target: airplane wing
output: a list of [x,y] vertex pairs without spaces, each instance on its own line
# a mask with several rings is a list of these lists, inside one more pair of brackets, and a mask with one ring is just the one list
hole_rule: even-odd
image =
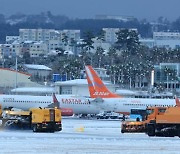
[[54,103],[52,103],[48,105],[47,108],[54,108]]

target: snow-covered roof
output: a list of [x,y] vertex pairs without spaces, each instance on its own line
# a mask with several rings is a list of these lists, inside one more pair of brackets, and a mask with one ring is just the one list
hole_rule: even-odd
[[27,93],[25,92],[38,93],[50,93],[54,92],[54,88],[50,87],[22,87],[20,88],[12,89],[11,92],[22,92]]
[[44,42],[34,42],[34,45],[40,45]]
[[[61,81],[56,82],[57,85],[87,85],[88,83],[87,84],[87,79],[75,79],[75,80]],[[109,85],[112,83],[108,82],[104,82],[103,80],[104,84]]]
[[72,55],[75,54],[71,51],[64,51],[64,54]]
[[87,84],[87,80],[85,79],[75,79],[75,80],[61,81],[56,82],[56,84],[57,84],[60,85],[58,84],[63,85],[83,85]]
[[124,89],[118,89],[117,91],[116,89],[116,94],[127,95],[135,95],[137,93],[130,90]]
[[53,31],[58,34],[59,34],[61,33],[57,30]]
[[13,45],[20,44],[19,40],[14,40],[12,44]]
[[40,65],[28,64],[24,64],[24,66],[30,69],[43,70],[52,70],[52,69],[44,65]]
[[29,44],[32,43],[34,42],[30,40],[29,40],[23,42]]

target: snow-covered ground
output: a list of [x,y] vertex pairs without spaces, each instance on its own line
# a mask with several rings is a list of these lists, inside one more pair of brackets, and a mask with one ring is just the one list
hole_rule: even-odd
[[80,154],[93,154],[100,153],[104,154],[125,153],[143,153],[141,154],[148,153],[164,153],[180,153],[180,139],[177,137],[172,138],[158,137],[148,137],[147,135],[135,133],[136,134],[120,134],[120,128],[121,122],[117,120],[118,121],[108,120],[92,120],[76,119],[65,118],[63,121],[63,129],[61,132],[51,133],[34,133],[29,130],[24,130],[22,131],[18,130],[14,131],[10,130],[6,130],[0,131],[0,146],[1,148],[0,153],[5,154],[36,154],[34,153],[43,154]]

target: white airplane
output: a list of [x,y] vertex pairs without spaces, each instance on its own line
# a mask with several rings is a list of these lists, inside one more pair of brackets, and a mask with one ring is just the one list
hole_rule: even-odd
[[[27,110],[31,108],[42,107],[42,108],[47,107],[53,103],[54,99],[54,97],[50,96],[39,96],[21,95],[0,95],[0,103],[3,109],[6,108],[16,108],[18,109]],[[58,101],[62,110],[62,115],[72,115],[73,113],[76,114],[96,114],[100,112],[100,109],[95,105],[90,103],[89,99],[84,97],[67,96],[61,95],[56,95]]]
[[123,97],[113,93],[109,91],[92,67],[93,66],[85,66],[86,76],[87,76],[88,84],[90,95],[91,98],[93,98],[91,101],[92,105],[93,103],[95,104],[103,110],[109,111],[120,112],[118,113],[129,114],[131,110],[131,109],[136,108],[145,109],[149,106],[173,106],[178,105],[179,107],[179,101],[178,97],[175,101],[175,99],[155,99],[135,98],[123,98]]

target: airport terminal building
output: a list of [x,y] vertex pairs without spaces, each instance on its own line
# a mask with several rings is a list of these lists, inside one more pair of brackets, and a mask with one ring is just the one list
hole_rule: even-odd
[[27,73],[21,72],[17,72],[14,70],[13,70],[6,68],[0,68],[0,75],[1,73],[0,82],[0,93],[2,93],[9,92],[10,90],[10,89],[18,87],[25,87],[38,86],[38,84],[31,81],[30,79],[31,75]]

